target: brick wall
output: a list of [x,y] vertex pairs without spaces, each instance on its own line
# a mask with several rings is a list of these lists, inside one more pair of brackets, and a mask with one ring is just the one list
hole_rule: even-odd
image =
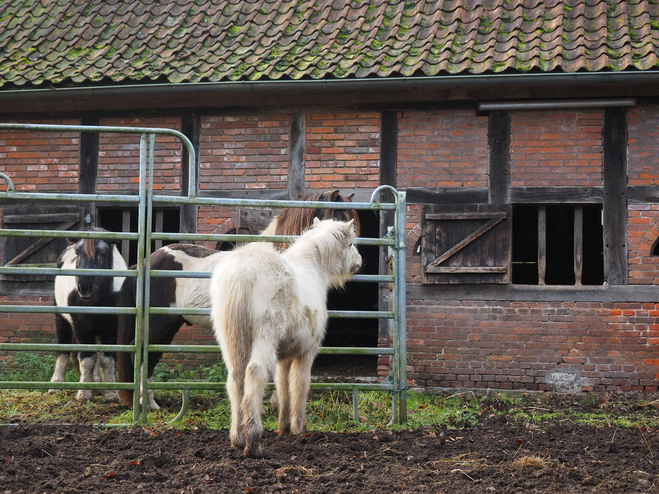
[[[138,193],[139,184],[140,134],[125,134],[101,133],[99,137],[99,158],[97,188],[98,193],[109,192]],[[181,169],[180,167],[182,146],[180,140],[173,136],[164,135],[156,136],[154,152],[154,190],[159,192],[180,190]],[[181,131],[180,118],[131,118],[129,119],[100,119],[100,125],[107,126],[166,128]]]
[[511,183],[512,187],[535,186],[602,186],[602,130],[603,114],[602,110],[585,110],[581,111],[535,111],[513,112],[511,116]]
[[569,371],[578,373],[580,390],[599,391],[641,391],[656,392],[659,367],[659,326],[655,323],[659,312],[657,304],[624,303],[471,301],[432,301],[408,300],[408,377],[422,386],[538,390],[552,390],[551,377],[552,373]]
[[436,111],[414,111],[398,113],[398,187],[488,187],[488,151],[487,144],[488,118],[484,116],[477,116],[473,110],[440,110]]
[[659,204],[644,204],[642,205],[629,205],[628,210],[628,238],[629,284],[642,284],[653,285],[659,283],[659,256],[652,256],[652,250],[659,236]]
[[639,104],[638,106],[628,109],[628,182],[629,186],[657,185],[659,181],[659,148],[657,144],[659,140],[659,104]]
[[[75,133],[11,130],[0,130],[0,172],[9,176],[15,184],[17,190],[36,192],[78,192],[79,133]],[[71,125],[80,124],[80,120],[48,120],[39,123],[54,125],[66,124]],[[5,190],[4,181],[0,181],[0,186]]]
[[282,115],[265,115],[202,117],[202,130],[200,156],[199,186],[201,190],[287,189],[290,131],[290,114]]
[[376,188],[379,184],[379,154],[380,114],[375,112],[363,113],[345,113],[313,114],[307,115],[306,136],[305,178],[307,187],[313,189],[344,188]]
[[[0,313],[0,343],[53,343],[55,338],[54,322],[55,320],[54,314],[24,313]],[[0,305],[20,305],[53,306],[55,297],[49,296],[11,295],[0,295]],[[2,356],[0,353],[0,360]]]

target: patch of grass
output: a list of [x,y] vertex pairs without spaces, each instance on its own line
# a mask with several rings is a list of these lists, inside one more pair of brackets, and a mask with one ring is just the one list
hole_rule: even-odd
[[[0,361],[0,381],[10,381],[14,382],[23,381],[50,381],[55,367],[56,355],[52,353],[19,352],[8,357],[4,360]],[[69,368],[66,375],[66,380],[70,382],[76,382],[79,378],[73,369]]]
[[[331,392],[312,392],[307,405],[308,429],[312,431],[348,431],[420,429],[454,429],[475,427],[487,420],[503,421],[517,427],[543,427],[550,424],[567,422],[577,425],[602,427],[638,428],[642,430],[659,427],[659,400],[652,400],[641,395],[634,397],[595,394],[579,397],[570,395],[494,393],[482,397],[472,392],[445,394],[412,392],[408,394],[408,421],[403,425],[390,424],[392,400],[388,393],[360,392],[358,396],[358,421],[353,418],[352,393],[335,391]],[[0,424],[13,422],[127,424],[132,421],[132,410],[118,405],[104,404],[98,396],[88,403],[77,403],[74,390],[48,395],[45,390],[35,391],[12,390],[0,393]],[[230,424],[230,406],[225,392],[209,390],[191,391],[188,413],[173,426],[181,428],[203,426],[215,429],[227,429]],[[0,381],[49,381],[55,362],[55,356],[24,352],[0,362]],[[156,381],[192,381],[225,382],[226,370],[221,363],[191,371],[160,363],[153,374]],[[164,427],[176,417],[182,406],[181,391],[156,391],[156,397],[163,406],[163,411],[148,413],[149,427]],[[277,429],[277,417],[266,398],[264,402],[264,428],[271,431]],[[70,369],[66,380],[75,382],[78,376]]]

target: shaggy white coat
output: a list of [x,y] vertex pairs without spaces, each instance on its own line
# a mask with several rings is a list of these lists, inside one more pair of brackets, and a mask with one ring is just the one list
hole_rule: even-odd
[[327,320],[327,294],[330,288],[341,288],[360,267],[362,260],[354,243],[356,235],[353,222],[321,221],[316,220],[312,228],[299,237],[291,247],[282,253],[274,249],[271,244],[253,243],[228,253],[216,264],[211,281],[212,322],[228,372],[227,386],[232,412],[230,435],[232,446],[244,449],[244,456],[262,457],[261,435],[262,431],[261,417],[263,396],[269,372],[275,369],[276,385],[279,398],[279,432],[281,437],[306,431],[305,407],[310,385],[311,366],[324,336]]

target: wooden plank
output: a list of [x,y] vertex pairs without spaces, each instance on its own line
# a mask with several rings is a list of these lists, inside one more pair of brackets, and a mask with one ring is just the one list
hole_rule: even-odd
[[[40,237],[37,241],[21,252],[5,264],[5,266],[15,266],[28,257],[52,242],[56,238],[48,237]],[[54,231],[58,231],[67,230],[78,223],[78,219],[76,217],[76,221],[66,223],[55,228]]]
[[511,130],[510,119],[510,113],[506,111],[489,112],[488,129],[489,161],[489,198],[488,202],[494,204],[505,204],[509,202],[510,182],[510,134]]
[[628,203],[636,204],[659,203],[659,186],[655,185],[650,186],[627,186]]
[[574,263],[575,285],[582,285],[583,271],[583,208],[580,204],[574,207]]
[[609,285],[623,285],[628,283],[627,232],[627,164],[626,158],[627,140],[627,128],[626,111],[622,108],[605,108],[604,113],[603,138],[603,227],[605,278]]
[[453,189],[441,188],[424,188],[416,187],[414,188],[404,188],[400,190],[406,191],[408,204],[444,204],[449,205],[472,204],[480,204],[488,202],[488,188],[457,188]]
[[602,187],[552,187],[548,186],[546,187],[512,187],[510,193],[510,202],[517,204],[538,204],[543,203],[548,204],[583,203],[593,203],[598,204],[602,202],[603,192]]
[[507,266],[429,266],[425,268],[428,273],[437,274],[492,274],[496,273],[499,274],[507,272]]
[[502,219],[506,218],[507,214],[503,213],[481,212],[467,212],[465,213],[431,213],[425,215],[426,219],[433,220],[479,220]]
[[306,115],[303,113],[294,113],[291,117],[291,130],[289,146],[288,188],[288,199],[293,200],[298,200],[303,196],[305,188],[305,161],[306,139]]
[[543,205],[538,207],[538,285],[545,285],[546,275],[547,260],[546,258],[547,254],[546,225],[546,206]]
[[[603,188],[598,186],[584,187],[570,187],[548,186],[546,187],[509,187],[508,198],[510,203],[521,204],[536,204],[540,203],[553,204],[578,203],[587,204],[602,204]],[[449,205],[486,203],[489,198],[487,188],[457,188],[453,189],[413,187],[415,188],[403,188],[407,193],[408,204],[444,204]],[[646,197],[651,195],[650,189],[637,187],[637,196]],[[659,203],[659,187],[655,187],[656,192],[653,196]]]
[[45,223],[51,223],[76,222],[80,221],[81,213],[79,212],[68,212],[66,213],[45,213],[27,214],[7,215],[2,218],[4,224],[22,224]]

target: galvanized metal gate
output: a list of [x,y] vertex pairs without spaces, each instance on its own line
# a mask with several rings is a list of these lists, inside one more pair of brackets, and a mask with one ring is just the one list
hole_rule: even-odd
[[[392,423],[403,423],[407,418],[406,336],[405,261],[405,192],[400,192],[389,186],[382,186],[374,190],[369,203],[337,203],[302,201],[250,200],[197,197],[195,151],[187,136],[175,130],[152,128],[25,124],[0,124],[0,129],[40,131],[140,134],[139,194],[90,194],[17,192],[9,176],[0,173],[0,178],[7,182],[7,192],[0,192],[0,199],[6,202],[31,201],[35,204],[50,202],[100,202],[136,205],[138,212],[138,233],[106,233],[75,231],[0,229],[0,236],[66,238],[93,238],[137,241],[137,270],[71,270],[37,267],[0,267],[0,275],[87,275],[137,277],[137,302],[135,308],[34,306],[30,305],[0,305],[0,313],[63,313],[136,314],[136,345],[80,345],[0,343],[0,351],[92,351],[130,352],[135,354],[135,379],[133,383],[8,382],[0,380],[0,389],[130,389],[134,390],[133,422],[147,424],[146,400],[139,404],[140,389],[180,389],[183,393],[183,406],[175,420],[180,419],[187,409],[190,389],[223,389],[225,383],[191,382],[147,382],[147,367],[142,364],[150,351],[219,353],[219,345],[147,345],[149,330],[149,314],[209,315],[210,309],[151,308],[144,302],[150,299],[150,277],[210,278],[210,272],[150,271],[151,240],[265,242],[288,241],[293,238],[283,236],[158,233],[152,231],[152,211],[155,204],[186,204],[202,206],[233,206],[253,208],[317,208],[395,211],[394,227],[390,235],[380,239],[359,238],[357,244],[387,246],[392,249],[392,275],[354,275],[352,281],[370,283],[387,283],[392,285],[393,308],[387,311],[330,311],[330,317],[393,319],[392,347],[388,348],[321,348],[320,353],[375,355],[391,355],[392,369],[389,378],[381,383],[312,383],[311,388],[317,390],[352,390],[354,415],[357,416],[357,396],[360,391],[380,391],[392,393]],[[159,135],[169,135],[179,139],[188,152],[189,186],[187,196],[157,195],[153,191],[155,137]],[[384,194],[393,198],[393,202],[380,202],[379,197]]]

